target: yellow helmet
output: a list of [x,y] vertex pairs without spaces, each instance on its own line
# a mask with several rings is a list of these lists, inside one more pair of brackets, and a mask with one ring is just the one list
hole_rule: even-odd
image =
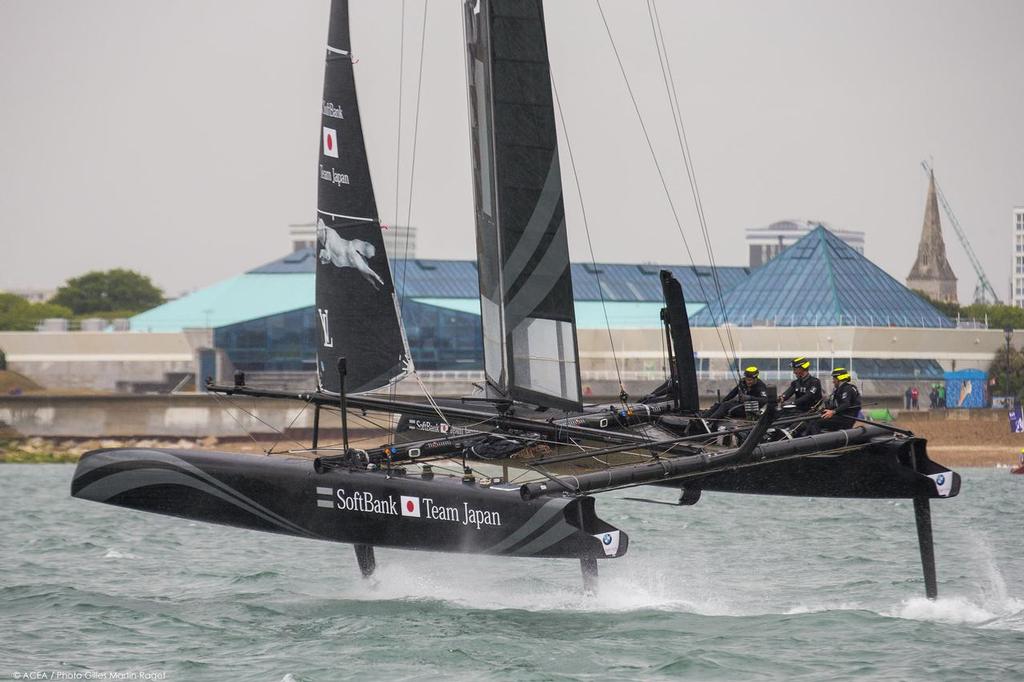
[[812,363],[806,358],[802,356],[793,359],[791,363],[793,369],[801,368],[808,371]]
[[851,376],[847,369],[840,367],[836,367],[831,374],[833,378],[841,382],[850,380]]
[[759,369],[755,366],[747,366],[744,371],[744,377],[749,378],[754,378],[756,379],[759,375]]

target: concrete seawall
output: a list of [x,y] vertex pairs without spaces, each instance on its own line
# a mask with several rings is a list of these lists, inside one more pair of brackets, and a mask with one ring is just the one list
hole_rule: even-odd
[[[313,409],[298,401],[216,397],[205,394],[69,396],[29,395],[0,398],[0,424],[24,437],[103,438],[161,437],[183,438],[269,436],[284,430],[307,430],[312,428]],[[896,411],[898,421],[905,423],[928,420],[982,420],[1006,423],[1005,410],[944,410]],[[339,425],[335,414],[324,413],[320,425],[325,429],[336,429]],[[349,420],[353,429],[366,426],[357,418]]]
[[[312,427],[313,409],[298,401],[219,398],[203,394],[176,395],[45,396],[24,395],[16,397],[0,398],[0,422],[24,436],[89,438],[166,437],[184,438],[223,437],[275,434],[275,429],[307,429]],[[337,419],[325,413],[321,421],[323,427],[335,428]]]

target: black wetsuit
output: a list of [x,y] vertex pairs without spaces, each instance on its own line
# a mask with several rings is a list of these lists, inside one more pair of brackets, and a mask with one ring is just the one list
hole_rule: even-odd
[[848,381],[844,381],[834,390],[828,401],[828,409],[835,411],[833,418],[821,420],[820,428],[828,431],[853,428],[856,422],[852,419],[860,413],[862,403],[861,396],[857,387]]
[[798,410],[805,412],[809,411],[820,402],[823,397],[821,383],[817,378],[807,373],[804,377],[793,380],[782,396],[783,403],[793,396],[792,402]]
[[768,401],[768,394],[766,385],[758,378],[750,387],[742,380],[726,395],[722,401],[710,414],[709,418],[716,419],[728,416],[743,416],[732,414],[736,411],[741,411],[744,403],[748,401],[756,401],[760,407],[765,405]]

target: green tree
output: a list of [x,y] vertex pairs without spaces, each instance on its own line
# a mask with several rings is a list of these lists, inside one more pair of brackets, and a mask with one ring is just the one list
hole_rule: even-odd
[[134,314],[154,307],[164,302],[163,293],[148,277],[127,269],[115,269],[107,271],[94,271],[68,280],[57,292],[50,302],[70,308],[75,315],[92,314],[111,311],[126,311]]
[[[1005,347],[996,353],[995,357],[988,370],[989,377],[995,380],[992,390],[992,395],[1003,395],[1024,396],[1024,352],[1011,346],[1008,357]],[[1009,392],[1007,392],[1007,378],[1009,382]]]
[[1013,306],[998,304],[972,304],[961,308],[961,316],[982,321],[987,319],[989,328],[994,329],[1004,329],[1008,327],[1015,329],[1024,329],[1024,309]]
[[933,299],[923,292],[915,289],[915,293],[949,318],[956,320],[958,316],[962,319],[971,319],[983,322],[987,320],[989,329],[1004,329],[1008,327],[1015,329],[1024,329],[1024,309],[1009,305],[999,304],[988,304],[974,303],[962,306],[954,302],[944,302]]
[[0,293],[0,330],[11,331],[33,331],[41,320],[48,318],[70,318],[73,312],[66,307],[49,303],[32,303],[20,296],[8,293]]

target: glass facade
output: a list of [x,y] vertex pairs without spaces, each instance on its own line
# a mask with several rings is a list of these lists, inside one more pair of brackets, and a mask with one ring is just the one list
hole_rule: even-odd
[[[791,358],[767,358],[745,357],[740,360],[739,369],[742,370],[750,366],[756,366],[762,373],[769,372],[785,375],[792,372]],[[807,357],[811,362],[810,372],[816,375],[830,373],[834,367],[850,368],[850,358],[833,357]],[[731,371],[737,371],[736,366],[731,364]]]
[[416,367],[421,370],[483,370],[483,344],[479,315],[467,312],[430,305],[407,299],[402,308],[402,315],[410,348]]
[[[237,369],[250,372],[275,371],[315,371],[316,325],[314,308],[308,308],[248,321],[214,329],[214,345],[226,353]],[[403,318],[410,346],[417,368],[424,370],[481,370],[483,365],[482,340],[478,315],[408,300],[403,306]]]
[[854,358],[853,364],[857,377],[863,379],[888,380],[917,379],[942,380],[944,376],[944,371],[937,361],[929,359],[904,359],[896,360],[880,359]]
[[309,308],[251,320],[214,329],[214,345],[225,352],[237,369],[245,371],[315,371],[316,328],[314,310]]
[[[826,386],[830,385],[827,380],[834,367],[841,367],[852,371],[856,380],[911,380],[916,379],[939,380],[943,378],[944,371],[939,363],[932,359],[888,359],[837,357],[813,357],[806,357],[811,362],[810,373],[820,378]],[[762,376],[774,380],[786,379],[791,372],[790,358],[767,358],[745,357],[741,359],[738,368],[743,369],[752,365],[758,367]],[[736,363],[730,363],[730,371],[734,373],[738,370]]]

